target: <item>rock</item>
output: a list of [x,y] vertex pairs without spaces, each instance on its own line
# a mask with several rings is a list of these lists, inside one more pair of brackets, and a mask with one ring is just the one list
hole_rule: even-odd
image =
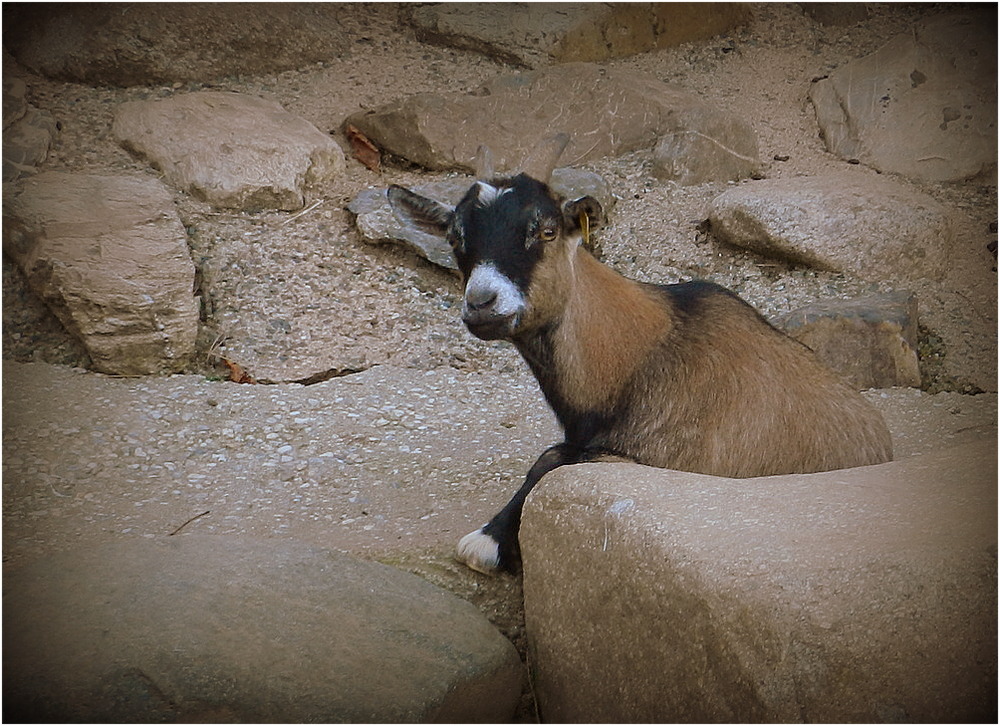
[[661,137],[654,148],[652,170],[654,176],[660,179],[674,181],[681,185],[692,185],[716,181],[733,181],[749,177],[759,168],[759,155],[756,137],[751,128],[736,119],[718,114],[710,114],[703,124],[697,124],[697,128],[668,133]]
[[93,548],[83,547],[4,572],[4,718],[30,721],[195,722],[500,722],[511,719],[520,695],[523,667],[513,647],[474,606],[406,572],[284,539],[184,536],[125,540]]
[[22,79],[15,77],[3,77],[2,123],[4,132],[14,123],[24,117],[28,109],[28,105],[25,97],[26,91],[26,84]]
[[545,477],[528,499],[520,535],[524,564],[524,593],[530,662],[542,720],[549,722],[900,722],[937,721],[992,722],[996,721],[997,579],[996,434],[967,445],[876,466],[815,474],[732,480],[623,464],[594,464],[560,468]]
[[263,209],[295,210],[304,206],[306,193],[312,185],[344,171],[345,163],[343,152],[334,140],[303,119],[286,111],[274,101],[237,93],[206,91],[179,95],[159,100],[127,102],[119,106],[111,129],[125,148],[149,161],[162,172],[170,184],[218,207],[255,211]]
[[[356,216],[356,224],[364,239],[371,243],[380,243],[389,240],[403,243],[432,263],[453,270],[457,270],[450,246],[444,239],[431,235],[395,214],[385,195],[385,188],[362,190],[347,207]],[[571,199],[586,195],[593,196],[601,203],[607,216],[616,201],[607,182],[598,174],[581,169],[558,168],[553,171],[550,187],[557,193]],[[412,187],[416,192],[453,206],[460,202],[474,180],[462,177],[432,182]],[[601,254],[596,240],[592,240],[590,251]]]
[[94,85],[132,86],[206,80],[244,74],[253,75],[299,68],[343,54],[347,42],[342,15],[337,5],[203,4],[165,5],[148,4],[129,6],[127,11],[108,5],[47,5],[27,4],[9,9],[5,14],[5,45],[22,64],[46,77]]
[[143,375],[181,369],[193,354],[199,315],[199,300],[193,295],[194,267],[187,249],[185,229],[175,209],[171,193],[156,179],[140,175],[109,176],[48,171],[4,187],[4,251],[19,264],[33,290],[46,302],[67,330],[84,344],[97,371],[125,375]]
[[995,5],[989,13],[944,15],[917,23],[912,30],[898,35],[874,53],[851,62],[813,85],[810,94],[828,150],[845,159],[857,159],[879,170],[932,181],[957,181],[972,177],[995,178],[997,153],[996,80],[997,57]]
[[857,389],[904,387],[919,387],[921,382],[917,350],[917,298],[907,290],[887,294],[851,300],[836,300],[821,301],[794,311],[776,322],[777,326],[816,352],[820,359]]
[[720,241],[749,249],[757,253],[824,270],[848,271],[865,279],[882,281],[921,278],[940,279],[946,271],[948,251],[954,237],[946,209],[929,196],[912,190],[888,179],[845,174],[754,181],[728,190],[711,201],[709,216],[712,231]]
[[25,115],[3,133],[3,182],[13,181],[36,172],[38,167],[47,157],[50,146],[58,131],[57,123],[50,113],[29,106]]
[[[498,77],[470,94],[417,94],[350,117],[346,120],[383,149],[430,169],[458,169],[471,172],[479,144],[488,141],[498,168],[515,168],[539,140],[561,130],[572,138],[560,161],[567,166],[653,147],[659,137],[684,133],[703,134],[741,156],[757,158],[756,138],[749,126],[702,101],[696,94],[640,73],[586,63],[569,63],[537,71]],[[732,136],[713,136],[721,129],[734,131]]]
[[409,19],[420,41],[476,51],[506,63],[531,67],[578,61],[598,61],[635,54],[704,39],[726,32],[749,21],[749,8],[741,3],[721,2],[707,6],[699,3],[626,3],[576,4],[530,3],[491,4],[442,3],[415,7],[409,13]]
[[845,2],[806,2],[800,4],[804,13],[822,25],[831,26],[842,26],[853,25],[868,19],[871,15],[867,3]]
[[3,181],[13,181],[36,172],[36,167],[44,161],[58,128],[55,119],[47,111],[41,111],[25,101],[26,86],[22,79],[16,78],[5,78],[3,84]]

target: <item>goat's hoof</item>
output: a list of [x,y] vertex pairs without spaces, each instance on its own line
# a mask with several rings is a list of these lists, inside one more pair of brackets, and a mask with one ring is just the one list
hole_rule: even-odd
[[487,575],[494,575],[499,571],[500,561],[499,543],[481,529],[479,529],[464,536],[458,543],[455,556],[457,560],[474,570]]

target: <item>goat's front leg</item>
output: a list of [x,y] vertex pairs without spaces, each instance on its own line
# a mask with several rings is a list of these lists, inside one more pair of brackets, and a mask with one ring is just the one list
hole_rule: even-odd
[[563,465],[594,459],[592,452],[564,443],[548,448],[531,467],[522,486],[503,509],[487,524],[462,538],[457,547],[456,558],[474,570],[487,574],[493,574],[500,570],[516,573],[520,563],[518,536],[523,505],[530,491],[545,474]]

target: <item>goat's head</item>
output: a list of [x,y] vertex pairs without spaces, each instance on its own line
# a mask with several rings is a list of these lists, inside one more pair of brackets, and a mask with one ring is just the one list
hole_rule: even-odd
[[571,283],[573,260],[584,235],[583,226],[595,227],[601,222],[601,205],[590,196],[566,202],[547,186],[555,164],[569,140],[561,133],[538,146],[515,176],[494,176],[488,150],[481,148],[477,162],[477,181],[454,208],[394,185],[387,193],[393,207],[425,230],[448,239],[465,281],[463,320],[473,334],[482,339],[512,338],[535,329],[558,316]]

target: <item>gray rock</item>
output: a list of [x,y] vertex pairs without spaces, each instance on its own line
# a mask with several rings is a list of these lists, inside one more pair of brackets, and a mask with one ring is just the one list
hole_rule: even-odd
[[21,79],[16,77],[3,77],[2,115],[2,126],[4,130],[23,117],[27,112],[28,106],[25,95],[27,90],[25,82]]
[[946,271],[947,253],[954,237],[946,210],[931,197],[884,178],[867,178],[856,175],[834,175],[756,181],[732,188],[715,198],[710,205],[709,219],[713,233],[725,243],[747,248],[762,255],[784,259],[824,270],[849,271],[865,279],[878,280],[940,279]]
[[874,168],[932,181],[956,181],[979,175],[995,179],[997,154],[996,97],[997,40],[995,6],[992,13],[938,16],[916,24],[911,31],[898,35],[874,53],[845,65],[814,85],[809,91],[828,150],[844,159],[858,159]]
[[[488,140],[498,168],[514,168],[539,141],[557,131],[569,133],[571,140],[560,161],[568,166],[653,147],[661,136],[690,132],[700,133],[743,156],[757,158],[756,138],[749,126],[701,100],[696,94],[640,73],[586,63],[568,63],[543,70],[498,77],[470,94],[418,94],[352,116],[346,120],[384,149],[430,169],[457,169],[472,172],[478,145]],[[734,130],[733,134],[718,138],[720,129]]]
[[[385,188],[363,190],[348,204],[348,210],[356,215],[356,224],[364,239],[372,244],[387,241],[401,242],[432,263],[448,269],[457,270],[451,248],[445,240],[423,231],[394,213],[385,195]],[[570,199],[588,195],[598,199],[607,215],[613,207],[615,200],[608,184],[600,175],[585,170],[566,168],[557,168],[552,173],[551,187],[557,193]],[[457,205],[472,184],[472,179],[462,177],[432,182],[412,187],[416,192],[452,206]],[[595,242],[590,249],[599,255],[599,250],[594,247]]]
[[295,210],[304,206],[306,193],[313,184],[343,172],[346,167],[343,152],[334,140],[303,119],[285,111],[277,102],[238,93],[203,91],[157,100],[127,102],[118,107],[111,130],[126,149],[148,159],[162,173],[170,184],[218,207],[255,210],[268,209]]
[[36,172],[39,165],[47,158],[49,149],[58,132],[56,120],[48,112],[39,110],[29,105],[23,117],[4,130],[3,139],[3,182],[13,181]]
[[833,722],[932,721],[995,722],[996,718],[997,583],[996,433],[977,442],[882,465],[815,474],[732,480],[622,464],[594,464],[560,468],[545,477],[527,500],[521,532],[526,620],[534,689],[546,722]]
[[41,111],[26,102],[26,85],[21,78],[11,77],[3,80],[3,181],[13,181],[36,172],[36,167],[45,160],[52,142],[58,131],[55,119],[47,111]]
[[779,327],[816,352],[821,360],[859,390],[903,386],[918,387],[921,381],[917,351],[917,296],[904,290],[892,293],[849,300],[835,300],[821,301],[794,311],[776,322]]
[[[374,244],[390,241],[401,243],[432,263],[451,270],[457,270],[450,246],[444,239],[423,231],[395,214],[387,199],[385,188],[363,190],[348,204],[348,210],[356,216],[355,222],[364,240]],[[413,186],[414,191],[451,205],[457,204],[469,188],[471,181],[465,177]]]
[[576,4],[554,3],[441,3],[415,7],[408,15],[417,37],[425,42],[477,51],[506,63],[534,67],[557,63],[604,60],[705,39],[728,31],[749,20],[749,8],[741,3],[720,2],[709,5],[698,3],[592,3]]
[[342,15],[337,4],[228,4],[194,3],[171,6],[150,4],[122,7],[107,5],[25,5],[9,9],[5,17],[5,45],[24,66],[51,78],[96,85],[130,86],[205,80],[243,74],[260,74],[300,68],[344,53],[346,42]]
[[168,190],[155,178],[139,175],[108,176],[48,171],[4,187],[4,251],[19,264],[32,288],[49,306],[70,333],[81,340],[99,371],[124,375],[142,375],[181,369],[193,354],[199,315],[199,300],[193,295],[194,267],[187,248],[185,231]]
[[253,722],[501,722],[511,718],[520,695],[523,667],[513,647],[474,606],[408,573],[288,540],[179,535],[175,537],[126,540],[94,548],[83,547],[4,572],[4,715],[14,720],[153,722],[218,721]]

